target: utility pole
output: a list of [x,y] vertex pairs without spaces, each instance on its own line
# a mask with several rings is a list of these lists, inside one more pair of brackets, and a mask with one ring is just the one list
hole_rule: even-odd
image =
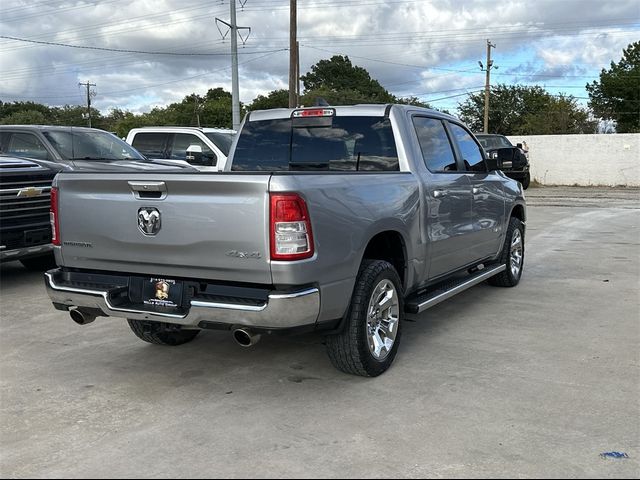
[[290,48],[289,85],[289,108],[296,108],[298,103],[297,98],[297,68],[298,63],[297,56],[297,0],[290,0]]
[[297,62],[296,69],[296,78],[295,82],[296,86],[296,107],[300,105],[300,62],[299,43],[300,42],[296,41],[296,58]]
[[493,67],[493,60],[491,60],[491,48],[497,47],[487,39],[487,61],[485,69],[481,61],[478,62],[480,66],[481,70],[486,72],[485,95],[484,118],[484,133],[488,133],[489,111],[490,82],[490,73],[492,68],[498,69],[498,66]]
[[[236,0],[230,0],[230,24],[216,17],[215,21],[223,41],[230,32],[231,38],[232,76],[232,122],[234,130],[238,130],[240,126],[239,84],[238,73],[238,55],[237,51],[238,45],[238,38],[239,36],[244,46],[251,32],[251,27],[238,27],[236,20]],[[229,29],[224,35],[218,23],[226,25]],[[247,37],[242,37],[240,30],[248,30]],[[241,3],[243,7],[246,1]]]
[[91,97],[93,93],[90,91],[90,87],[94,86],[94,87],[98,85],[94,84],[93,84],[88,81],[85,83],[80,83],[77,85],[81,86],[85,86],[87,91],[87,107],[88,123],[88,127],[91,128]]

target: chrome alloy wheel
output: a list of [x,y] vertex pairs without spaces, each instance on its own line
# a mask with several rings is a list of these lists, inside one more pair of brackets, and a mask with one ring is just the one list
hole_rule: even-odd
[[390,280],[384,279],[374,289],[369,303],[367,317],[367,338],[370,352],[377,361],[384,361],[392,350],[397,335],[399,324],[399,301],[398,294],[394,285]]
[[522,267],[523,257],[523,244],[521,231],[517,227],[514,231],[511,242],[510,257],[510,266],[511,272],[514,278],[517,278],[519,274]]

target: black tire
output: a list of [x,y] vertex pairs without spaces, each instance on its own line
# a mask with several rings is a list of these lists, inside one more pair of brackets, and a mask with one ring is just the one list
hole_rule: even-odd
[[49,254],[41,256],[25,258],[20,260],[20,261],[25,268],[32,271],[45,271],[56,267],[55,258],[53,254]]
[[132,319],[127,319],[128,325],[137,337],[144,341],[152,344],[168,346],[178,346],[192,341],[198,334],[200,330],[183,330],[178,326],[171,324],[157,322],[136,320]]
[[528,188],[530,184],[530,173],[528,172],[520,181],[524,190],[528,189]]
[[[488,279],[490,285],[502,287],[514,287],[519,283],[524,267],[525,252],[524,231],[524,227],[521,221],[515,217],[511,217],[508,226],[504,245],[499,258],[499,264],[506,265],[506,270]],[[521,258],[517,274],[512,269],[512,244],[516,230],[519,232],[521,241]]]
[[[386,261],[374,260],[365,260],[359,271],[344,327],[340,333],[326,336],[327,353],[334,367],[343,372],[350,374],[368,377],[375,377],[385,372],[391,365],[397,353],[401,338],[402,322],[404,315],[404,304],[402,284],[394,267]],[[398,301],[397,321],[395,325],[395,337],[393,345],[382,361],[375,358],[369,347],[368,333],[368,313],[369,303],[377,286],[385,280],[390,281],[394,286]]]

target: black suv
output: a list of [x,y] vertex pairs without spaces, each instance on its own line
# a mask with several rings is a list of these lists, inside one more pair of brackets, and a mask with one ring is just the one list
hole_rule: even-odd
[[530,167],[528,159],[528,154],[520,143],[514,146],[511,143],[505,136],[496,134],[474,134],[490,158],[498,158],[498,151],[501,151],[502,164],[501,169],[507,176],[520,182],[525,190],[528,188],[530,183]]
[[50,220],[49,216],[51,183],[55,175],[66,168],[61,165],[44,161],[36,161],[0,155],[0,262],[19,260],[28,269],[44,269],[55,266],[52,250]]

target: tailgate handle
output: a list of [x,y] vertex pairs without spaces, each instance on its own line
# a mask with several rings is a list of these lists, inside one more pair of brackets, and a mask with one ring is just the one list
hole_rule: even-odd
[[128,183],[135,197],[139,199],[154,199],[161,200],[166,198],[167,190],[165,182],[138,182],[130,181]]

